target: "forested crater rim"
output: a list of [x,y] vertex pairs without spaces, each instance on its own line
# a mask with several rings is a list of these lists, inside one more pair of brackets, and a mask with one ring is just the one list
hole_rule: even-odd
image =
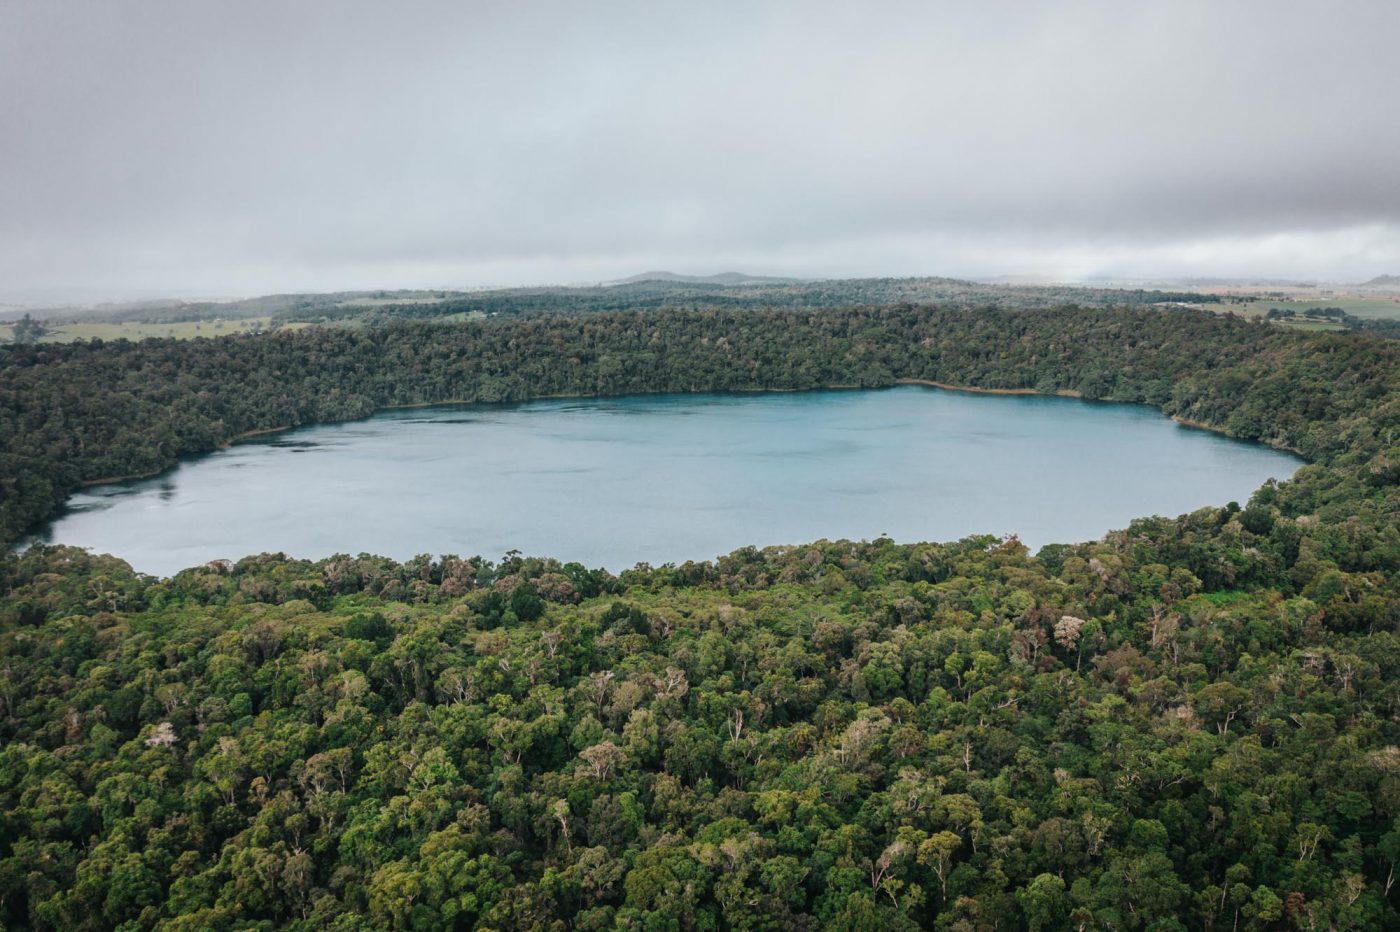
[[389,408],[365,420],[298,427],[292,433],[264,434],[189,461],[159,478],[81,490],[40,540],[80,545],[123,556],[142,571],[164,576],[208,561],[278,550],[317,560],[338,552],[375,552],[400,560],[425,552],[491,556],[520,550],[616,571],[635,565],[711,560],[740,546],[785,545],[818,538],[948,540],[986,533],[1017,537],[1032,546],[1096,539],[1145,513],[1176,514],[1249,497],[1263,481],[1285,479],[1301,465],[1297,459],[1252,443],[1185,436],[1155,410],[1136,405],[1087,405],[1072,397],[1026,392],[956,392],[912,380],[880,389],[786,392],[662,393],[538,399],[520,403],[408,405]]

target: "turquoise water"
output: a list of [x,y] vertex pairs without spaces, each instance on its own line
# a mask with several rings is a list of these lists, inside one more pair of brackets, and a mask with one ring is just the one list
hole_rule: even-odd
[[512,406],[459,406],[386,412],[365,421],[303,428],[207,455],[153,480],[96,487],[77,495],[40,539],[117,554],[140,570],[162,576],[206,561],[274,550],[308,558],[364,551],[403,559],[420,553],[499,556],[512,549],[612,569],[714,557],[740,547],[888,535],[899,541],[949,540],[975,533],[1016,534],[1030,546],[1095,539],[1141,515],[1178,513],[1246,498],[1269,477],[1287,478],[1302,462],[1289,455],[1178,426],[1151,408],[1032,396],[987,396],[907,386],[884,390],[736,395],[683,395],[544,401]]

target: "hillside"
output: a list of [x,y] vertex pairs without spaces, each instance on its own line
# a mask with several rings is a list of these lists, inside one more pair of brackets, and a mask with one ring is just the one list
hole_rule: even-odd
[[613,284],[629,284],[648,281],[661,281],[691,284],[739,285],[758,284],[798,284],[801,279],[770,276],[757,276],[731,271],[704,276],[686,275],[665,271],[648,271],[623,279]]
[[945,308],[967,309],[987,307],[1011,309],[1050,308],[1074,304],[1094,307],[1151,305],[1174,302],[1215,303],[1218,297],[1179,292],[1035,285],[989,285],[944,278],[835,279],[806,282],[748,282],[739,287],[733,284],[663,280],[644,278],[605,286],[518,288],[457,295],[431,303],[384,303],[380,307],[326,306],[284,312],[278,318],[295,322],[377,325],[399,320],[461,319],[465,316],[522,317],[679,309],[768,310],[831,308],[902,303],[936,304]]

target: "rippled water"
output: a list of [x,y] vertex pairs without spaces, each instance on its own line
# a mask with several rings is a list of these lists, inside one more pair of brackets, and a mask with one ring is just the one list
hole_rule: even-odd
[[644,560],[655,564],[710,558],[743,546],[888,535],[900,541],[950,540],[974,533],[1017,534],[1031,546],[1096,538],[1140,515],[1173,514],[1247,498],[1266,478],[1290,476],[1301,462],[1289,455],[1179,426],[1149,408],[1032,396],[985,396],[908,386],[885,390],[737,395],[683,395],[544,401],[512,406],[441,407],[387,412],[361,422],[304,428],[212,453],[153,480],[92,488],[72,498],[69,509],[40,538],[117,554],[142,571],[163,575],[209,560],[274,550],[308,558],[367,551],[403,559],[418,553],[499,556],[512,549],[619,570]]

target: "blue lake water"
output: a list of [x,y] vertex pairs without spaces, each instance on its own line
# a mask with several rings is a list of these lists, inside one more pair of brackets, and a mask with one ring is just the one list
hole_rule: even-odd
[[713,557],[742,547],[888,535],[901,542],[956,539],[973,533],[1016,534],[1030,546],[1095,539],[1141,515],[1172,515],[1248,497],[1265,479],[1289,477],[1302,462],[1290,455],[1179,426],[1151,408],[1032,396],[988,396],[906,386],[884,390],[734,395],[682,395],[543,401],[511,406],[453,406],[385,412],[365,421],[303,428],[232,447],[184,464],[157,479],[89,488],[39,538],[120,555],[139,570],[163,576],[206,561],[269,551],[310,558],[364,551],[403,559],[419,553],[500,556],[510,549],[613,569]]

